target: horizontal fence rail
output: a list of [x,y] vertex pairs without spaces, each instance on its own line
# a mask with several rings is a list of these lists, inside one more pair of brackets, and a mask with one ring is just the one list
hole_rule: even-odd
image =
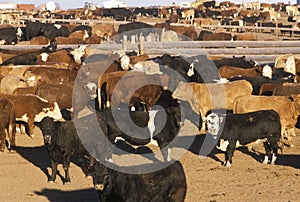
[[[144,42],[143,46],[144,48],[143,52],[151,56],[161,55],[167,53],[174,55],[190,56],[201,55],[208,55],[228,57],[237,56],[246,56],[246,58],[255,60],[262,63],[265,62],[274,62],[277,56],[287,54],[300,54],[300,41],[181,41],[177,42]],[[91,44],[93,45],[81,44],[100,50],[112,52],[117,51],[122,51],[125,45],[123,44],[112,42],[107,42],[102,44]],[[35,45],[2,45],[0,49],[13,50],[37,50],[45,46]],[[133,44],[129,43],[125,46],[127,51],[138,51],[141,46],[139,43]],[[77,48],[79,45],[73,45],[58,45],[58,49],[67,48]]]

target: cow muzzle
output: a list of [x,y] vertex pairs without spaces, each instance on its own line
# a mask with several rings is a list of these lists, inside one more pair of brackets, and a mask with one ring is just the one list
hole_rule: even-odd
[[103,191],[105,187],[104,184],[97,184],[94,186],[95,190],[99,191]]

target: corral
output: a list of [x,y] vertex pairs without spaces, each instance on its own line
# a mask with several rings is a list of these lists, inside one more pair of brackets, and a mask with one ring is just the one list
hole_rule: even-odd
[[[168,20],[173,20],[175,10],[180,14],[182,10],[171,6],[172,13],[163,13],[159,9],[150,10],[121,9],[114,13],[115,9],[79,10],[56,11],[48,16],[47,12],[36,14],[31,10],[21,16],[6,13],[1,24],[10,24],[15,28],[19,27],[24,30],[32,19],[50,23],[45,26],[41,25],[41,29],[36,35],[31,32],[9,44],[6,37],[0,51],[1,61],[0,74],[2,80],[7,74],[17,78],[20,92],[37,94],[39,86],[44,85],[45,92],[39,91],[38,95],[50,102],[57,102],[59,106],[66,106],[64,110],[74,112],[69,116],[64,116],[65,120],[78,118],[104,108],[115,107],[122,108],[124,103],[109,103],[107,96],[110,87],[121,88],[123,96],[131,93],[129,88],[124,79],[121,87],[116,84],[119,78],[114,76],[110,71],[141,71],[140,74],[146,74],[142,81],[157,82],[161,87],[169,86],[172,94],[177,87],[178,81],[173,78],[168,71],[172,69],[185,78],[189,82],[217,82],[209,76],[215,77],[220,67],[252,68],[258,76],[241,75],[242,70],[230,79],[235,80],[244,79],[254,89],[265,83],[293,86],[284,82],[299,82],[299,71],[300,37],[299,22],[288,13],[271,4],[280,15],[276,20],[269,15],[261,15],[263,10],[255,5],[217,4],[213,1],[194,6],[196,14],[194,21],[201,23],[190,27],[191,22],[179,16],[178,21],[164,24],[164,30],[157,23],[164,23]],[[274,165],[262,165],[264,150],[262,144],[255,145],[249,151],[246,146],[236,149],[234,156],[234,164],[229,168],[222,166],[225,154],[214,147],[214,139],[205,131],[199,131],[201,123],[199,109],[195,109],[195,100],[186,100],[191,109],[187,110],[181,99],[180,106],[188,118],[184,120],[184,125],[180,125],[180,134],[177,138],[177,145],[171,148],[171,158],[179,159],[185,173],[187,184],[186,201],[297,201],[300,195],[299,188],[300,151],[299,124],[296,120],[299,114],[298,95],[285,95],[291,103],[294,114],[285,114],[297,122],[294,134],[289,133],[287,139],[283,136],[282,143],[286,144]],[[99,201],[91,179],[86,177],[78,162],[72,161],[70,168],[72,184],[64,185],[63,168],[59,165],[59,172],[55,183],[46,183],[51,171],[43,136],[39,128],[35,127],[33,139],[24,134],[16,133],[16,147],[14,152],[5,151],[0,154],[1,175],[0,197],[5,201]],[[149,158],[142,157],[138,154],[159,150],[153,145],[135,150],[133,145],[120,141],[117,145],[131,151],[137,151],[130,154],[113,153],[112,158],[115,164],[128,164],[133,159],[138,159],[144,162],[163,161],[160,151]],[[149,26],[158,25],[160,33],[153,27],[149,33],[146,27],[139,35],[127,33],[125,37],[118,32],[120,25],[128,25],[134,19],[138,22],[144,22]],[[210,41],[200,41],[200,34],[203,30],[230,34],[234,37],[229,41],[214,40]],[[137,90],[129,103],[134,103],[130,108],[141,109],[148,108],[143,100],[147,92],[141,92]],[[235,25],[235,14],[230,12],[217,13],[224,7],[231,12],[233,8],[242,7],[244,12],[239,12],[238,19],[244,19],[244,26]],[[168,94],[160,105],[164,107],[179,104],[166,92],[152,88],[160,95]],[[164,41],[158,40],[162,31],[168,31],[168,36],[175,33],[177,37]],[[43,36],[47,43],[36,45],[29,45],[32,38]],[[271,79],[263,74],[263,68],[267,65],[271,65]],[[71,44],[56,44],[57,36],[64,37]],[[105,71],[109,74],[103,87],[99,77]],[[153,66],[147,67],[143,61],[149,59],[157,65],[154,73]],[[74,38],[67,37],[75,28],[82,31]],[[67,29],[57,32],[54,22],[64,25]],[[128,79],[133,77],[136,87],[141,81],[135,75],[128,73]],[[99,23],[107,25],[96,32],[92,26]],[[199,22],[210,17],[213,23],[208,25]],[[78,90],[73,92],[73,100],[69,97],[73,87]],[[195,39],[190,34],[193,30],[197,35]],[[284,76],[275,71],[281,68]],[[292,146],[287,140],[292,136]],[[231,21],[226,23],[224,15]],[[204,71],[211,67],[209,74]],[[15,16],[13,22],[9,16]],[[148,36],[153,31],[156,35]],[[151,78],[152,74],[160,76]],[[268,3],[260,6],[268,7]],[[33,24],[36,28],[41,24]],[[184,155],[178,157],[177,152]],[[257,77],[263,77],[263,82]],[[24,84],[28,87],[22,90]],[[90,40],[86,40],[86,34]],[[244,38],[247,40],[235,40]],[[16,86],[9,84],[11,88]],[[263,24],[269,22],[274,24]]]

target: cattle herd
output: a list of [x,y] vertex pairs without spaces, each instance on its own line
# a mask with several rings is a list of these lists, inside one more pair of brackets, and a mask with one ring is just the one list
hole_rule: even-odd
[[[85,175],[93,177],[94,188],[98,191],[100,201],[185,201],[187,186],[184,170],[178,159],[172,159],[171,148],[178,146],[177,137],[187,119],[196,126],[199,134],[207,136],[213,140],[217,149],[225,152],[224,166],[231,167],[234,150],[241,145],[256,144],[263,145],[265,150],[264,158],[260,161],[265,164],[276,164],[279,148],[282,152],[285,146],[294,147],[293,138],[296,134],[295,128],[299,127],[298,118],[300,111],[300,56],[295,54],[279,55],[274,62],[262,64],[244,57],[229,57],[201,55],[185,56],[168,54],[154,55],[143,54],[142,50],[109,52],[94,48],[88,44],[114,44],[123,41],[123,35],[142,36],[152,36],[160,41],[197,40],[215,41],[224,40],[256,40],[251,33],[242,33],[242,26],[273,26],[299,29],[298,7],[281,3],[273,4],[258,3],[236,4],[228,2],[207,1],[203,3],[195,3],[194,8],[186,9],[173,6],[161,8],[125,8],[107,9],[99,8],[85,12],[78,10],[66,10],[52,13],[48,11],[33,15],[47,19],[90,19],[90,25],[81,25],[66,23],[47,23],[36,21],[27,21],[23,27],[7,26],[0,29],[0,38],[2,45],[20,44],[27,42],[40,48],[8,49],[0,49],[0,151],[7,149],[11,151],[18,147],[15,133],[25,133],[34,139],[36,126],[41,130],[51,163],[51,172],[48,181],[54,182],[58,173],[57,165],[62,163],[65,174],[63,178],[64,185],[71,182],[69,170],[71,159],[76,157]],[[155,162],[152,164],[163,165],[163,169],[148,173],[139,170],[134,174],[118,171],[118,167],[114,162],[114,155],[119,147],[118,141],[134,147],[144,146],[152,148],[156,141],[162,155],[162,162]],[[235,34],[227,30],[215,33],[210,29],[198,31],[197,26],[218,24],[235,25],[236,22],[240,27]],[[112,24],[106,23],[92,24],[93,20],[111,17],[118,21],[132,20],[116,27]],[[136,20],[141,16],[163,19],[163,23],[150,24]],[[59,44],[76,44],[77,48],[59,48]],[[95,128],[99,127],[105,136],[100,138],[99,131]],[[178,22],[185,22],[182,26],[172,24]],[[128,153],[139,154],[138,149]]]

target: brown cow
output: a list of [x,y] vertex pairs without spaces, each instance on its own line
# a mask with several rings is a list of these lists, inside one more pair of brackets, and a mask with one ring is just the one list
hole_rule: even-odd
[[30,43],[30,45],[46,45],[50,43],[50,40],[47,38],[43,36],[39,36],[31,38]]
[[72,96],[74,83],[57,84],[53,84],[43,83],[45,84],[41,84],[36,88],[35,95],[36,95],[44,99],[49,101],[50,103],[57,102],[61,110],[62,109],[71,109],[72,107]]
[[[248,95],[246,96],[242,96],[236,99],[234,102],[233,112],[238,114],[241,113],[245,113],[262,110],[268,110],[272,109],[276,111],[280,116],[281,128],[281,132],[282,138],[287,137],[288,141],[290,141],[292,141],[290,135],[295,135],[295,125],[299,114],[299,103],[300,97],[298,96],[293,97],[294,101],[290,100],[287,96],[260,96]],[[289,142],[290,146],[294,146],[290,142]]]
[[24,72],[23,76],[27,82],[28,87],[29,86],[35,86],[44,83],[51,83],[58,84],[65,83],[74,82],[78,71],[66,69],[53,68],[47,67],[30,67]]
[[8,149],[11,150],[15,145],[16,122],[16,112],[13,104],[10,100],[5,98],[1,98],[0,101],[0,150],[2,153],[5,149],[5,145],[6,135],[8,136]]
[[37,58],[36,64],[39,65],[50,65],[61,64],[60,67],[62,68],[66,67],[64,68],[74,69],[77,65],[77,63],[75,63],[69,51],[62,49],[64,50],[60,50],[50,53],[42,52]]
[[226,78],[228,79],[232,77],[239,76],[257,76],[261,75],[261,71],[257,68],[243,68],[227,66],[220,66],[222,67],[218,68],[219,73],[222,78]]
[[233,40],[231,33],[223,33],[219,32],[221,33],[212,33],[210,34],[208,33],[204,35],[204,41],[228,41]]
[[49,103],[48,101],[41,98],[35,95],[16,95],[0,94],[0,98],[5,98],[10,100],[13,104],[15,108],[17,121],[18,120],[20,120],[28,123],[29,130],[29,134],[32,138],[34,134],[34,122],[36,121],[38,122],[42,120],[42,118],[48,116],[53,118],[57,120],[61,118],[62,118],[62,116],[58,105],[56,102],[52,103]]
[[[168,77],[165,75],[154,74],[152,75],[147,75],[141,72],[129,71],[131,72],[110,73],[106,77],[105,73],[100,79],[98,85],[98,94],[99,104],[103,104],[101,98],[103,95],[103,90],[105,90],[105,96],[106,106],[109,107],[111,102],[116,108],[121,102],[128,103],[130,107],[134,106],[138,102],[144,104],[147,110],[149,110],[155,104],[162,92],[162,88],[167,88],[168,84]],[[105,82],[106,84],[105,88],[102,87]],[[135,88],[140,87],[141,88]]]
[[[189,83],[179,82],[178,86],[172,95],[173,98],[189,102],[192,108],[196,113],[200,114],[203,121],[210,110],[217,109],[222,109],[233,110],[233,103],[236,98],[240,96],[247,95],[251,95],[252,91],[252,86],[249,82],[244,80],[239,80],[241,81],[236,81],[223,84],[218,84],[214,83],[206,84],[195,83],[193,82]],[[202,130],[205,130],[205,124],[202,124]]]
[[31,94],[35,94],[36,88],[39,86],[31,86],[33,87],[29,87],[17,88],[15,89],[12,94],[15,95],[20,95]]

